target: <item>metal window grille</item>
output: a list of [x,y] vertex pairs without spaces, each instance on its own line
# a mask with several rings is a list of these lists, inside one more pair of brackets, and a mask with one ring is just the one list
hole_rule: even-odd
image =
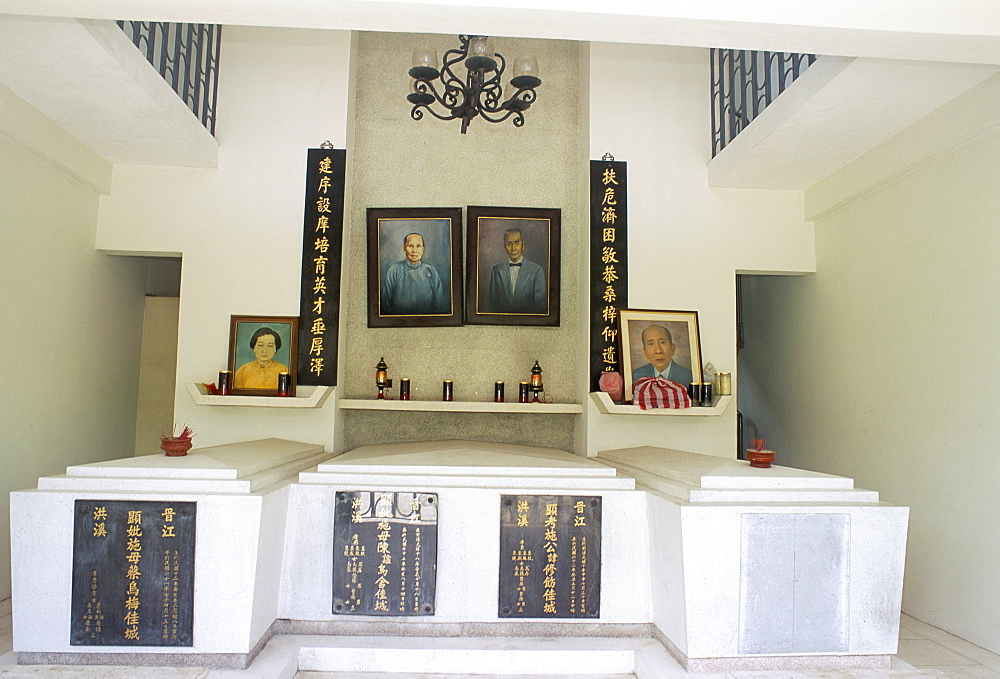
[[713,134],[712,153],[713,158],[744,129],[758,115],[817,59],[816,54],[804,54],[762,51],[744,51],[724,49],[710,49],[712,97],[711,101]]
[[159,22],[118,21],[119,26],[186,104],[213,136],[215,132],[219,56],[222,25],[192,24],[182,24]]

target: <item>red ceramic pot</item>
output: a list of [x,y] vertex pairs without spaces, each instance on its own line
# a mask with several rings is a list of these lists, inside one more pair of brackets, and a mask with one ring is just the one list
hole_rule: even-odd
[[192,440],[189,438],[181,438],[167,437],[161,439],[161,449],[165,451],[166,456],[182,456],[186,455],[192,446]]
[[750,467],[761,468],[770,468],[776,457],[775,451],[771,450],[761,450],[747,449],[746,454],[746,458],[750,463]]

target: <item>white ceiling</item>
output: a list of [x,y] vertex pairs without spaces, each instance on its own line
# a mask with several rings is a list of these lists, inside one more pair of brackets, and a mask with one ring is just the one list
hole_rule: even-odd
[[438,0],[177,0],[0,0],[0,13],[102,19],[133,19],[263,26],[457,34],[470,33],[595,41],[805,52],[833,55],[975,63],[1000,63],[1000,8],[995,0],[836,0],[825,2],[803,2],[799,0],[700,0],[499,0],[476,0],[461,3]]
[[822,57],[708,164],[709,181],[712,186],[805,190],[997,72],[994,65],[938,63]]
[[[712,46],[814,52],[825,56],[708,167],[713,186],[806,189],[994,73],[1000,63],[1000,3],[993,0],[845,0],[820,4],[789,0],[761,0],[755,3],[709,0],[701,2],[620,0],[615,2],[539,0],[482,0],[464,3],[394,0],[0,0],[0,81],[111,162],[212,166],[217,146],[164,83],[150,79],[151,67],[132,64],[106,20],[122,18],[286,27],[484,34],[703,47]],[[103,20],[76,22],[69,16]]]

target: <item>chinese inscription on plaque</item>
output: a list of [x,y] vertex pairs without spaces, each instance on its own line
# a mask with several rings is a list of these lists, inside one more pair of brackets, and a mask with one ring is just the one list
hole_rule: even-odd
[[192,646],[194,563],[196,502],[153,502],[102,500],[76,500],[75,506],[71,615],[71,645],[133,646]]
[[501,498],[499,611],[500,618],[597,618],[600,614],[601,515],[601,498],[597,496],[566,496],[506,495]]
[[435,602],[438,495],[431,493],[363,491],[339,491],[336,495],[334,530],[333,612],[339,614],[392,615],[396,616],[433,615]]

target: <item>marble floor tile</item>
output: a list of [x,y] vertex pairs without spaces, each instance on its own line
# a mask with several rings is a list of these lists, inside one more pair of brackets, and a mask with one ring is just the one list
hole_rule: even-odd
[[997,672],[1000,672],[1000,656],[961,638],[955,637],[953,639],[936,641],[938,644]]
[[900,626],[919,634],[924,638],[939,642],[944,641],[951,641],[960,638],[932,625],[908,616],[901,616]]
[[967,666],[949,666],[927,667],[921,669],[928,670],[933,669],[941,672],[951,679],[1000,679],[1000,672],[991,669],[980,665],[971,665]]
[[975,661],[944,647],[933,641],[925,640],[900,640],[897,655],[900,659],[918,668],[926,666],[945,666],[976,665]]

